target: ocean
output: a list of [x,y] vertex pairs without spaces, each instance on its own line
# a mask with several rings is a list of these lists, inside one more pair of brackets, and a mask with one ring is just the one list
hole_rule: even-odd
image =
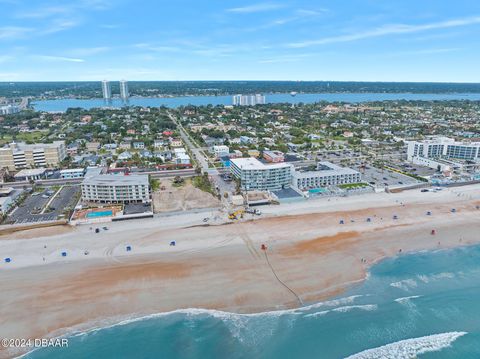
[[367,280],[352,288],[341,296],[321,303],[311,303],[302,308],[244,315],[211,310],[187,309],[129,320],[118,324],[69,337],[69,347],[62,349],[41,349],[26,355],[29,359],[54,358],[203,358],[257,358],[272,359],[309,358],[342,358],[357,359],[390,358],[433,358],[438,359],[463,358],[480,358],[480,245],[454,249],[408,254],[385,260],[372,267]]
[[[164,106],[174,108],[181,106],[192,105],[198,106],[207,105],[232,105],[232,96],[184,96],[182,97],[154,98],[144,97],[132,97],[126,102],[118,98],[114,99],[108,103],[101,99],[66,99],[46,100],[36,101],[31,104],[36,111],[59,112],[63,112],[70,108],[81,108],[86,109],[102,107],[107,107],[120,108],[124,106],[131,106],[154,107]],[[340,102],[357,103],[377,101],[414,100],[415,101],[432,101],[463,100],[480,101],[480,93],[435,93],[431,94],[425,93],[302,93],[295,96],[288,94],[266,94],[266,99],[267,103],[290,103],[294,104],[303,103],[314,103],[322,101],[331,102]]]

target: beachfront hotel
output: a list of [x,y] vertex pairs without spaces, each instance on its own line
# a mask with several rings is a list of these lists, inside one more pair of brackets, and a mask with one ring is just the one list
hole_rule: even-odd
[[240,186],[242,190],[265,190],[274,191],[289,188],[291,183],[292,165],[284,163],[279,163],[267,165],[254,158],[237,158],[230,161],[230,168],[232,175],[240,181]]
[[81,185],[82,193],[82,200],[87,202],[108,203],[150,203],[150,191],[148,175],[101,175],[86,176]]
[[440,158],[470,160],[477,160],[480,156],[480,142],[459,142],[447,137],[430,137],[421,141],[409,141],[407,152],[408,160],[412,162],[415,157],[432,158]]
[[342,184],[349,184],[361,182],[361,174],[353,169],[339,166],[329,162],[319,162],[315,171],[303,171],[298,169],[293,172],[292,179],[293,186],[301,190],[314,189],[324,187],[341,185]]
[[13,143],[0,148],[0,168],[6,168],[9,170],[18,170],[26,168],[41,167],[56,167],[65,159],[67,155],[64,141],[54,141],[56,142],[46,144],[42,143],[37,144]]

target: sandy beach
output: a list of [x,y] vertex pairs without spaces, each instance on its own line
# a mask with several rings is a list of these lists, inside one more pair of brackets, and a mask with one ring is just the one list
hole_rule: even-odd
[[[260,208],[263,213],[261,217],[248,216],[240,222],[226,224],[226,214],[214,209],[181,214],[163,215],[150,219],[105,224],[109,228],[97,234],[89,226],[45,228],[39,231],[24,231],[0,237],[0,280],[2,287],[0,298],[0,334],[7,338],[43,338],[104,325],[127,318],[184,308],[205,308],[245,313],[288,308],[322,300],[340,294],[350,286],[363,280],[370,266],[384,258],[424,250],[433,250],[480,243],[479,226],[480,184],[421,194],[419,189],[393,194],[368,194],[342,198],[320,199]],[[0,351],[0,357],[9,357],[9,353]],[[13,258],[9,264],[4,262],[5,257]],[[261,250],[262,243],[268,247],[266,252]],[[203,221],[204,217],[209,217],[208,226]],[[127,253],[126,246],[133,249]]]

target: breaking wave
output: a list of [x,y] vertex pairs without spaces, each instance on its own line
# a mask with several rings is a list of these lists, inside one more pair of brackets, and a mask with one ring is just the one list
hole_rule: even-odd
[[414,296],[410,296],[398,298],[394,300],[396,302],[402,304],[409,303],[411,299],[415,299],[423,296],[419,295],[412,295]]
[[364,305],[357,305],[345,306],[319,312],[313,313],[304,316],[307,317],[317,317],[325,315],[329,313],[335,312],[339,312],[343,313],[355,310],[373,311],[377,309],[379,307],[375,304],[368,304]]
[[439,351],[451,345],[455,340],[468,333],[464,332],[448,332],[446,333],[436,334],[422,337],[403,340],[375,348],[366,350],[350,356],[344,359],[410,359],[424,353]]

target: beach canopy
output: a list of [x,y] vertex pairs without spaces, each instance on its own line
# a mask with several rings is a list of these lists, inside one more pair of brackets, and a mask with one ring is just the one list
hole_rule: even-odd
[[66,257],[67,255],[67,251],[66,253],[65,251],[61,253],[62,257]]
[[5,257],[5,262],[8,263],[12,262],[11,261],[11,258],[7,257],[6,259]]
[[131,251],[132,247],[131,249],[131,246],[126,246],[126,251]]
[[175,241],[171,241],[170,244],[170,246],[175,246],[176,244],[176,242]]

